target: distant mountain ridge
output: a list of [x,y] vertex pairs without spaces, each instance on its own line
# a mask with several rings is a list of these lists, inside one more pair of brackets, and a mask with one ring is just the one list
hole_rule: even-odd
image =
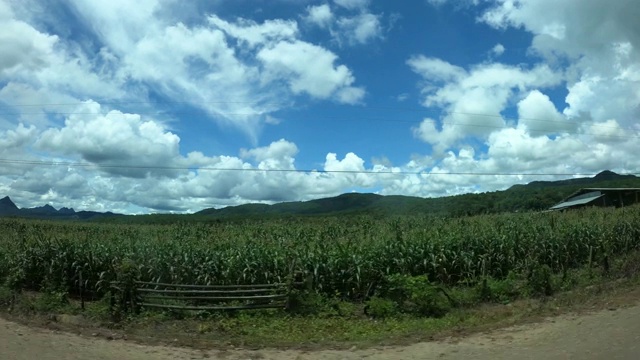
[[120,215],[110,212],[81,211],[77,212],[72,208],[68,208],[64,207],[57,210],[52,206],[48,204],[39,207],[29,208],[18,208],[8,195],[0,200],[0,217],[5,216],[26,217],[30,218],[53,219],[69,219],[86,220],[117,216]]
[[213,208],[201,210],[195,214],[214,218],[230,218],[276,216],[315,215],[338,215],[355,214],[392,215],[437,214],[458,216],[501,212],[543,210],[559,202],[576,190],[585,187],[640,187],[640,177],[632,175],[622,175],[606,170],[593,177],[568,179],[555,181],[534,181],[528,184],[515,185],[506,190],[476,194],[465,194],[436,198],[424,198],[398,195],[386,196],[368,193],[347,193],[335,197],[299,202],[287,202],[270,205],[264,204],[248,204],[217,209]]
[[598,183],[608,181],[635,180],[633,179],[640,179],[633,175],[621,175],[611,171],[605,170],[592,177],[568,179],[555,181],[534,181],[525,185],[514,185],[514,187],[523,186],[532,188],[537,187],[567,186],[568,185],[584,185],[583,188]]
[[182,215],[160,214],[129,216],[109,212],[77,211],[64,207],[57,210],[50,205],[31,208],[19,209],[8,196],[0,199],[0,216],[9,216],[52,219],[71,219],[86,220],[103,219],[109,221],[113,219],[119,222],[136,222],[145,223],[183,221],[204,221],[216,219],[257,219],[271,217],[310,216],[339,216],[363,214],[377,216],[402,216],[428,214],[441,216],[461,216],[504,212],[545,210],[561,201],[580,188],[589,187],[629,187],[640,188],[640,177],[633,175],[620,175],[610,171],[604,171],[593,177],[568,179],[556,181],[536,181],[526,184],[513,185],[506,190],[474,194],[473,193],[435,198],[426,198],[397,195],[386,196],[369,193],[347,193],[334,197],[305,201],[276,203],[272,205],[256,203],[227,207],[218,209],[212,208],[202,210],[194,214]]

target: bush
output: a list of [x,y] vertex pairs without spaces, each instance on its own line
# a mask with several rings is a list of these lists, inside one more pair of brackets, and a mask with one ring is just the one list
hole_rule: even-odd
[[0,305],[4,306],[8,306],[12,303],[14,295],[13,291],[7,287],[3,286],[0,286]]
[[374,296],[368,300],[365,304],[365,313],[370,316],[376,318],[381,318],[390,317],[397,314],[397,305],[394,301]]
[[32,304],[35,311],[41,313],[50,313],[60,311],[66,307],[69,304],[66,292],[60,291],[48,291],[40,295],[35,298]]
[[423,316],[440,317],[446,314],[450,309],[452,300],[448,298],[446,292],[442,289],[434,285],[424,276],[393,275],[386,278],[386,286],[383,288],[381,296],[395,302],[399,307],[402,312],[418,314]]
[[551,268],[547,265],[541,265],[533,268],[529,273],[528,277],[527,282],[531,295],[538,296],[548,296],[553,294],[552,277],[552,272]]
[[522,279],[519,279],[517,275],[513,272],[509,272],[508,276],[504,279],[499,280],[489,277],[484,278],[478,285],[476,289],[478,297],[481,301],[492,302],[496,302],[504,304],[508,303],[522,296]]
[[321,295],[315,292],[307,291],[292,291],[289,298],[289,304],[288,311],[294,314],[301,315],[317,315],[327,310],[327,300]]

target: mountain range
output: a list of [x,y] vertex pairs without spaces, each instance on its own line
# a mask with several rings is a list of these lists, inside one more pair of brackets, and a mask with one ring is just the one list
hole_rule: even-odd
[[450,216],[472,215],[486,213],[545,210],[561,201],[575,191],[584,187],[640,187],[640,177],[633,175],[620,175],[607,170],[600,173],[593,177],[579,178],[555,181],[535,181],[525,185],[515,185],[507,190],[474,194],[466,194],[435,198],[424,198],[408,196],[385,196],[374,194],[348,193],[333,197],[301,202],[285,202],[272,205],[260,204],[250,204],[214,209],[205,209],[195,214],[216,218],[231,218],[302,215],[315,215],[368,214],[384,216],[391,215],[434,214]]
[[52,206],[48,204],[43,206],[31,208],[18,208],[8,195],[3,198],[0,201],[0,216],[9,216],[31,218],[58,219],[81,220],[91,220],[108,217],[119,216],[119,214],[109,212],[80,211],[76,212],[73,208],[64,208],[56,209]]
[[555,181],[535,181],[525,185],[515,185],[506,190],[485,193],[467,194],[435,198],[425,198],[395,195],[386,196],[368,193],[347,193],[334,197],[298,202],[284,202],[271,205],[265,204],[252,204],[205,209],[193,214],[185,215],[158,214],[139,216],[126,216],[110,212],[76,211],[71,208],[56,209],[50,205],[32,208],[19,209],[8,196],[0,199],[0,216],[8,216],[55,219],[98,220],[125,222],[167,222],[189,220],[236,219],[301,216],[334,216],[358,214],[366,214],[376,216],[430,214],[449,216],[460,216],[490,213],[545,210],[562,200],[580,188],[589,187],[629,187],[640,188],[640,177],[633,175],[620,175],[610,171],[604,171],[593,177],[577,178]]

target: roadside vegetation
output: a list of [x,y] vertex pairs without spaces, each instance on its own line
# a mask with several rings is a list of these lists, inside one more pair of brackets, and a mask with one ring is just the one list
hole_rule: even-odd
[[[24,315],[41,314],[56,323],[66,315],[78,315],[92,323],[142,334],[149,329],[165,331],[177,337],[169,328],[178,329],[187,345],[205,339],[252,345],[375,343],[384,340],[422,338],[445,331],[504,321],[518,308],[530,310],[530,301],[555,302],[558,307],[579,300],[582,292],[607,282],[633,284],[640,272],[640,205],[621,209],[589,209],[559,213],[524,213],[451,218],[428,217],[401,217],[378,220],[366,216],[189,223],[162,225],[125,225],[0,219],[0,304],[6,313]],[[287,282],[293,274],[306,284],[292,292],[289,309],[231,313],[174,310],[132,312],[118,302],[112,307],[110,282],[140,281],[200,285],[266,284]],[[482,312],[477,309],[493,305],[510,311]],[[80,287],[87,302],[84,312],[79,309]]]

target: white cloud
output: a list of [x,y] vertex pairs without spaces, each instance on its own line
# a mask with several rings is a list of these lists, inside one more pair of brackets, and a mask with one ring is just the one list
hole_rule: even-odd
[[117,80],[107,76],[103,76],[93,71],[91,61],[77,49],[67,44],[63,43],[57,35],[42,33],[29,24],[16,18],[8,3],[3,3],[3,30],[0,34],[0,48],[3,54],[0,58],[0,82],[14,83],[19,82],[38,88],[45,87],[52,91],[62,91],[69,94],[82,94],[86,96],[99,95],[103,97],[121,95],[122,91],[118,87]]
[[[344,65],[333,65],[338,58],[335,54],[321,47],[300,41],[290,42],[282,42],[278,43],[271,47],[262,48],[256,56],[262,63],[266,70],[263,79],[267,81],[273,81],[277,79],[286,79],[290,89],[295,94],[306,93],[314,97],[326,99],[338,94],[336,98],[340,102],[353,103],[359,102],[364,94],[351,86],[356,81],[350,70]],[[346,90],[350,95],[346,96],[340,95]]]
[[334,3],[337,5],[350,10],[358,9],[362,9],[368,7],[370,0],[334,0]]
[[500,56],[504,53],[506,49],[505,48],[502,44],[498,43],[493,47],[491,51],[494,56]]
[[24,71],[29,71],[38,70],[47,66],[52,60],[53,47],[58,41],[58,37],[40,33],[32,27],[23,22],[10,19],[6,19],[3,25],[3,30],[0,36],[0,46],[3,50],[3,55],[0,59],[0,73],[3,77],[14,76]]
[[481,20],[496,28],[516,27],[523,28],[534,36],[531,46],[531,51],[542,56],[548,61],[556,63],[559,57],[570,64],[566,67],[568,95],[567,100],[568,106],[563,112],[570,117],[580,117],[584,114],[589,114],[596,121],[604,121],[610,118],[615,118],[624,126],[633,126],[640,114],[640,37],[640,23],[636,20],[640,13],[640,3],[634,0],[622,0],[609,3],[596,0],[570,0],[559,2],[551,0],[532,1],[516,0],[498,0],[481,16]]
[[[0,100],[18,115],[0,119],[0,157],[21,160],[0,166],[0,193],[12,195],[21,207],[51,204],[92,210],[130,212],[199,210],[206,207],[258,202],[302,200],[336,195],[353,188],[374,188],[385,194],[433,196],[492,190],[541,177],[467,175],[471,173],[594,173],[605,169],[635,173],[640,165],[637,149],[640,88],[638,2],[625,0],[608,4],[593,0],[539,1],[500,0],[489,3],[481,20],[496,28],[520,27],[534,36],[529,55],[536,64],[519,65],[491,62],[461,66],[442,59],[416,55],[406,62],[419,77],[423,106],[442,110],[442,117],[425,118],[413,133],[437,151],[430,155],[415,155],[403,164],[394,166],[390,161],[377,161],[369,167],[354,149],[340,155],[331,150],[316,162],[323,171],[299,172],[296,158],[303,145],[283,139],[230,154],[182,153],[181,139],[163,120],[145,114],[157,114],[160,109],[117,105],[119,100],[148,102],[149,88],[164,97],[201,109],[216,121],[243,129],[259,144],[257,129],[260,124],[280,122],[271,114],[294,103],[299,96],[351,104],[361,104],[367,92],[335,52],[304,40],[296,20],[274,19],[258,22],[247,19],[224,19],[216,15],[182,21],[176,10],[182,3],[146,0],[133,3],[123,0],[95,3],[71,1],[72,10],[95,38],[95,44],[79,44],[54,27],[38,26],[35,18],[47,15],[48,2],[0,2],[0,50]],[[383,35],[384,14],[372,14],[369,1],[338,1],[305,8],[304,21],[327,30],[339,45],[369,44]],[[566,107],[558,109],[549,96],[559,84],[567,87]],[[50,166],[37,161],[87,164]],[[491,50],[494,57],[506,50],[499,43]],[[502,117],[506,112],[517,113],[517,120]],[[398,175],[404,170],[423,174]],[[372,174],[363,171],[395,173]]]
[[[468,146],[445,152],[442,158],[416,158],[401,166],[392,166],[388,160],[367,168],[364,160],[351,151],[341,158],[335,153],[327,153],[321,169],[329,172],[298,172],[295,161],[299,150],[295,143],[282,139],[263,146],[240,151],[239,156],[225,155],[206,156],[198,152],[181,155],[179,137],[166,129],[162,124],[135,114],[126,114],[104,109],[94,101],[83,104],[85,116],[70,115],[64,125],[42,131],[21,125],[0,133],[0,155],[30,160],[24,164],[4,164],[0,173],[0,191],[11,195],[20,206],[36,206],[48,202],[58,207],[69,206],[79,209],[126,212],[173,211],[193,211],[212,206],[234,205],[244,203],[304,200],[337,195],[350,188],[379,188],[383,194],[402,194],[416,196],[436,196],[490,190],[511,185],[515,180],[530,181],[532,177],[464,175],[470,173],[548,173],[597,172],[606,168],[620,171],[640,167],[640,158],[625,155],[637,150],[637,139],[627,136],[615,121],[585,126],[583,132],[598,134],[596,138],[581,139],[567,133],[553,138],[530,135],[526,127],[497,129],[486,138],[487,154]],[[34,161],[82,161],[97,166],[115,164],[134,166],[130,168],[59,166],[37,165]],[[532,105],[545,103],[544,95],[531,92],[521,102]],[[364,173],[365,172],[423,171],[422,174],[408,175]],[[571,154],[573,162],[558,161],[559,154]],[[527,105],[522,105],[522,114],[528,114]],[[33,149],[47,149],[46,154]],[[140,164],[149,168],[136,168]],[[176,167],[170,170],[161,167]]]
[[35,126],[25,127],[21,122],[15,130],[7,130],[1,133],[0,138],[0,151],[5,152],[14,149],[20,149],[32,139],[36,131]]
[[225,21],[215,15],[210,15],[208,21],[217,28],[221,29],[230,36],[245,42],[251,47],[260,46],[276,42],[295,39],[298,35],[297,22],[290,20],[266,20],[263,24],[259,24],[254,21],[240,18],[236,24]]
[[311,6],[307,8],[307,15],[305,16],[305,20],[310,23],[314,24],[323,28],[329,27],[334,19],[334,16],[330,7],[328,4],[321,4],[323,5]]
[[523,99],[517,104],[519,120],[518,124],[526,127],[531,134],[540,136],[562,132],[574,132],[577,127],[575,122],[569,121],[562,114],[558,112],[555,106],[551,101],[549,97],[538,90],[533,90]]
[[41,149],[68,156],[73,156],[77,155],[88,162],[102,166],[111,166],[116,165],[150,167],[149,169],[139,168],[103,168],[107,173],[139,177],[145,176],[150,173],[161,175],[167,174],[166,170],[157,170],[152,167],[161,167],[174,165],[172,160],[179,157],[179,137],[165,130],[162,125],[152,120],[143,120],[138,114],[126,114],[119,111],[110,111],[103,114],[99,104],[92,102],[88,102],[78,108],[79,115],[73,114],[68,117],[63,128],[51,128],[44,131],[35,145]]
[[259,162],[258,167],[260,169],[269,169],[276,170],[278,169],[291,170],[295,169],[294,162],[295,156],[298,152],[298,149],[296,145],[281,138],[279,141],[271,143],[269,146],[256,148],[248,150],[241,150],[241,158],[251,158]]
[[446,61],[436,58],[431,58],[420,55],[409,58],[407,62],[414,72],[418,73],[423,78],[427,81],[449,81],[458,79],[464,76],[466,72],[463,68],[453,65]]
[[276,117],[270,115],[266,115],[264,120],[266,124],[273,125],[277,125],[281,123],[282,121],[282,120]]
[[[92,4],[82,1],[72,1],[70,6],[81,22],[91,24],[89,28],[98,40],[95,45],[101,46],[97,54],[93,48],[88,51],[65,35],[49,34],[39,31],[13,13],[11,6],[20,6],[20,14],[31,20],[48,16],[47,3],[11,4],[3,2],[3,17],[8,19],[0,36],[0,47],[9,51],[0,60],[0,80],[7,79],[9,84],[0,90],[6,98],[17,99],[24,91],[9,95],[9,89],[17,91],[28,86],[34,93],[46,88],[49,94],[67,95],[77,102],[75,98],[126,99],[128,103],[147,101],[149,88],[165,97],[205,111],[214,121],[239,128],[255,141],[261,124],[267,115],[292,104],[300,94],[347,103],[358,103],[364,94],[360,86],[353,86],[355,80],[350,69],[339,63],[336,55],[325,48],[303,41],[295,20],[273,19],[259,23],[248,19],[225,20],[214,14],[207,16],[204,23],[182,22],[176,9],[181,3],[144,0],[132,5],[125,1]],[[291,65],[289,70],[274,71],[273,62],[264,65],[257,56],[288,46],[297,59],[306,59],[305,54],[310,52],[320,56],[312,71],[328,71],[324,73],[307,74],[301,67]],[[39,123],[46,123],[46,109],[42,109]],[[301,81],[318,81],[316,85]],[[129,106],[133,112],[139,109]]]
[[437,126],[437,121],[431,118],[425,119],[414,131],[414,135],[420,139],[433,145],[438,154],[443,152],[469,136],[484,138],[497,129],[507,126],[502,114],[513,95],[531,89],[556,85],[561,81],[561,77],[544,64],[529,69],[497,63],[487,63],[474,66],[469,71],[440,59],[416,56],[409,59],[407,64],[425,80],[422,89],[424,97],[423,106],[443,108],[444,114],[441,131]]
[[[0,154],[3,158],[20,159],[27,161],[4,164],[0,172],[0,191],[11,195],[21,207],[37,206],[47,202],[59,207],[64,206],[90,210],[123,212],[176,211],[196,211],[205,207],[258,202],[290,201],[338,195],[351,186],[373,186],[375,178],[367,174],[304,172],[296,171],[295,158],[298,152],[297,145],[283,138],[265,146],[240,151],[240,156],[221,155],[206,156],[199,152],[192,152],[183,157],[180,151],[180,138],[166,129],[163,124],[140,115],[105,109],[95,101],[88,101],[77,108],[65,121],[64,125],[39,131],[35,126],[27,127],[21,124],[13,129],[0,132]],[[334,153],[328,153],[322,170],[335,171],[365,171],[364,161],[354,153],[348,153],[342,160]],[[53,161],[62,164],[55,166],[45,165]]]
[[[334,41],[341,45],[360,45],[367,44],[376,39],[380,39],[383,37],[382,14],[373,14],[368,9],[369,1],[351,0],[334,1],[340,9],[334,12],[329,4],[308,7],[304,20],[308,23],[328,30]],[[347,15],[338,13],[344,13],[346,9]],[[353,15],[351,11],[358,11]]]
[[349,44],[365,44],[376,38],[380,38],[382,33],[382,29],[379,17],[380,16],[369,13],[364,13],[351,17],[344,17],[337,20],[337,27],[341,37],[343,37]]
[[[594,173],[607,169],[622,172],[636,172],[640,162],[635,154],[640,130],[637,120],[640,115],[640,39],[637,19],[640,3],[633,1],[621,1],[611,5],[595,0],[546,1],[496,0],[479,19],[496,28],[522,28],[534,35],[529,55],[540,63],[527,67],[488,62],[463,69],[444,60],[419,56],[409,59],[408,64],[423,80],[421,86],[425,106],[439,108],[445,113],[442,119],[427,118],[413,130],[415,136],[431,144],[442,156],[428,172],[463,173]],[[427,177],[413,176],[385,187],[384,193],[406,192],[428,194],[447,192],[437,184],[444,183],[456,193],[462,191],[480,191],[489,187],[507,186],[516,181],[528,182],[535,178],[528,176],[464,176],[448,175],[444,177],[429,176],[430,182],[425,182]],[[545,88],[557,86],[565,83],[568,91],[565,108],[560,111],[545,92]],[[502,118],[502,111],[515,106],[519,117],[513,121]],[[498,44],[491,52],[498,57],[505,49]],[[474,145],[475,151],[465,146],[481,139],[485,146]],[[459,124],[474,124],[476,129]]]

